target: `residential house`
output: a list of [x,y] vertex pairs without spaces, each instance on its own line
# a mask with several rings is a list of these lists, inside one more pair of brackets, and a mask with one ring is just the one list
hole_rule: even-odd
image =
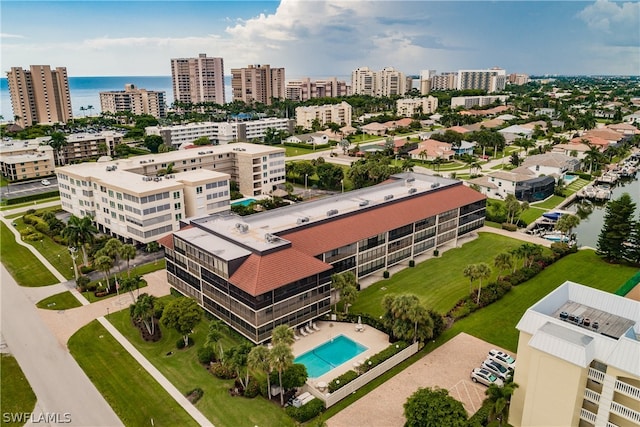
[[329,138],[327,134],[321,133],[312,133],[297,135],[293,135],[285,139],[285,142],[296,143],[301,143],[315,145],[321,145],[329,143]]
[[419,143],[417,148],[410,151],[409,154],[412,159],[432,161],[438,158],[445,160],[451,160],[455,154],[451,144],[431,139],[424,140]]

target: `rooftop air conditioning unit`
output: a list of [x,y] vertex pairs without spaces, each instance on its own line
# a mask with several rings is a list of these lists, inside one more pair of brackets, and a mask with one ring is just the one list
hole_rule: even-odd
[[277,241],[278,239],[278,237],[270,233],[266,233],[264,237],[265,237],[265,241],[269,243],[273,243]]
[[417,189],[415,188],[410,188],[408,191],[409,194],[413,194],[417,192]]
[[249,227],[247,224],[240,223],[236,223],[235,227],[236,227],[237,231],[238,229],[241,233],[245,233],[248,231]]
[[361,207],[367,206],[370,203],[369,200],[364,200],[360,202],[359,205]]
[[432,184],[431,183],[431,188],[438,188],[440,185],[441,184],[437,182]]
[[336,209],[332,209],[328,211],[327,211],[326,215],[328,216],[332,216],[338,214],[338,210]]
[[301,224],[310,222],[308,217],[302,217],[297,219],[297,224]]
[[409,185],[415,181],[415,177],[410,177],[412,178],[407,178],[405,181],[406,184]]
[[385,196],[384,197],[384,201],[387,201],[393,199],[394,196],[392,195],[387,195]]

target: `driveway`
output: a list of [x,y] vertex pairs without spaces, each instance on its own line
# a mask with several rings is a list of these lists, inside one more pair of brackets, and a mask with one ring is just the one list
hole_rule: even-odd
[[480,366],[490,350],[498,347],[467,334],[461,333],[454,338],[425,356],[417,362],[340,412],[326,422],[329,427],[352,427],[357,426],[378,427],[402,427],[406,421],[403,415],[403,405],[410,396],[421,387],[438,387],[447,389],[452,397],[462,402],[469,415],[477,411],[484,400],[486,387],[472,382],[469,375],[472,369]]

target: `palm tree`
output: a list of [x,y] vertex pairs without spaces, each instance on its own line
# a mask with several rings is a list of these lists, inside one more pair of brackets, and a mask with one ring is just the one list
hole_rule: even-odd
[[121,270],[118,261],[119,252],[122,246],[122,242],[116,238],[110,238],[106,243],[103,248],[104,252],[113,259],[114,265],[118,265],[118,271],[120,274]]
[[418,298],[416,297],[413,304],[407,309],[406,314],[408,319],[414,322],[413,342],[415,343],[418,338],[418,326],[422,325],[421,331],[424,333],[424,338],[430,338],[433,334],[433,322],[427,309],[420,303]]
[[91,216],[85,216],[81,218],[72,215],[69,219],[66,227],[62,231],[62,236],[66,238],[70,245],[76,247],[80,246],[83,254],[83,261],[84,265],[88,265],[88,258],[85,245],[88,243],[92,243],[94,239],[94,234],[99,231],[94,227]]
[[[589,147],[589,150],[585,152],[584,160],[589,164],[589,174],[592,174],[594,170],[598,170],[603,157],[602,153],[600,151],[597,146],[591,144],[586,140],[580,141],[584,143]],[[595,164],[595,169],[593,168]]]
[[283,343],[290,346],[295,342],[294,333],[292,329],[288,325],[284,324],[280,325],[273,329],[272,334],[272,344],[274,345],[279,343]]
[[120,258],[126,260],[127,264],[127,272],[129,278],[130,276],[130,260],[136,257],[136,247],[130,244],[125,244],[121,246],[119,250],[119,254]]
[[511,381],[507,381],[502,387],[492,384],[487,389],[485,393],[487,396],[487,400],[490,404],[489,409],[488,421],[490,422],[497,421],[499,427],[509,425],[508,421],[510,401],[511,397],[518,386],[519,385]]
[[135,320],[142,321],[150,335],[153,334],[155,330],[155,323],[153,318],[154,314],[154,306],[156,297],[145,293],[138,298],[138,301],[133,304],[133,309],[132,314]]
[[[513,268],[513,264],[514,264],[512,255],[506,252],[504,252],[497,255],[494,259],[494,266],[500,271],[509,271]],[[498,280],[501,278],[498,276]]]
[[284,406],[284,392],[282,384],[282,372],[292,365],[294,360],[294,356],[290,347],[285,342],[279,342],[273,346],[270,352],[270,356],[271,366],[278,372],[280,391],[281,406]]
[[[206,346],[211,345],[215,353],[215,346],[223,336],[223,333],[228,330],[227,324],[218,319],[214,319],[210,321],[207,335],[205,344]],[[223,359],[224,353],[222,350],[222,346],[220,346],[220,359]]]
[[473,289],[473,282],[478,278],[478,274],[477,265],[475,264],[468,264],[463,271],[463,275],[470,280],[470,288],[469,292],[471,295],[471,293]]
[[105,274],[105,276],[107,287],[107,291],[110,292],[110,285],[109,281],[110,271],[113,265],[113,260],[109,256],[105,255],[99,255],[94,261],[95,266],[101,271]]
[[557,221],[555,225],[555,229],[561,232],[570,238],[573,228],[577,227],[580,223],[580,219],[577,215],[565,214],[560,217]]
[[252,348],[248,356],[247,361],[248,366],[252,369],[260,370],[266,373],[267,380],[268,386],[268,398],[270,401],[271,395],[270,378],[270,374],[272,370],[271,366],[270,351],[268,348],[262,345],[259,345]]
[[62,154],[64,148],[67,144],[67,140],[65,134],[61,132],[54,132],[50,135],[50,139],[47,144],[52,147],[56,155],[56,165],[64,165],[64,157]]
[[483,279],[488,279],[491,275],[492,272],[491,269],[487,263],[482,262],[476,265],[477,277],[479,280],[479,286],[478,288],[476,304],[479,304],[480,300]]

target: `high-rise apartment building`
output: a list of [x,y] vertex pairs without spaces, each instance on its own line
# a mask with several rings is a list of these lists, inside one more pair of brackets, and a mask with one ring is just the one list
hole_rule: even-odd
[[489,93],[503,91],[506,83],[506,73],[504,69],[496,68],[484,70],[459,70],[457,78],[457,90],[474,89],[480,89],[485,90]]
[[144,114],[153,116],[157,118],[161,118],[166,116],[166,96],[164,91],[152,91],[144,89],[138,89],[132,84],[125,84],[125,91],[116,91],[100,92],[101,111],[114,113],[129,111],[136,115],[140,115]]
[[567,281],[528,309],[516,327],[520,331],[514,380],[519,386],[512,396],[508,422],[515,426],[581,426],[624,427],[640,425],[640,302]]
[[352,72],[352,93],[373,96],[388,96],[405,94],[411,87],[411,79],[408,79],[404,73],[396,70],[392,67],[386,67],[380,71],[375,71],[371,70],[367,67],[360,67]]
[[513,73],[509,74],[508,79],[509,83],[517,85],[523,85],[529,82],[530,80],[529,75],[525,74],[524,74]]
[[67,72],[66,67],[58,67],[53,71],[49,65],[31,65],[28,71],[18,67],[12,67],[7,76],[13,111],[16,124],[22,127],[26,127],[38,124],[46,124],[65,123],[73,117]]
[[215,57],[207,57],[206,54],[199,54],[198,58],[177,58],[171,59],[172,79],[174,97],[174,101],[194,104],[205,102],[212,102],[220,105],[225,104],[224,69],[223,58]]
[[444,72],[439,75],[432,75],[430,83],[430,91],[436,91],[455,90],[457,86],[457,72]]
[[347,96],[351,93],[346,81],[340,81],[335,77],[312,81],[310,78],[306,77],[301,79],[291,80],[286,83],[286,99],[297,101],[306,101],[310,99],[329,97],[333,98]]
[[284,99],[286,94],[285,87],[285,68],[271,68],[269,64],[257,65],[250,65],[246,68],[231,69],[232,81],[233,100],[242,101],[249,104],[260,103],[267,105],[271,105],[273,99]]
[[436,70],[422,70],[420,74],[419,81],[418,90],[419,88],[421,95],[425,95],[430,93],[432,85],[432,79],[436,74]]

